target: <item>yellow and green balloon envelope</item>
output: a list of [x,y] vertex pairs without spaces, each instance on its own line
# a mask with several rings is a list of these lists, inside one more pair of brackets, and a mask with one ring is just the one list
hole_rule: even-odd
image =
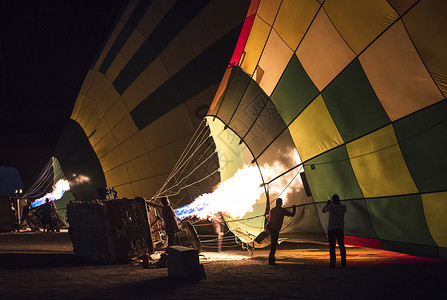
[[[258,168],[264,191],[250,211],[240,218],[225,215],[229,228],[246,243],[263,230],[265,208],[278,197],[284,198],[284,206],[299,205],[296,217],[285,219],[280,237],[292,240],[323,240],[328,218],[320,209],[335,192],[347,207],[345,230],[347,243],[375,247],[423,256],[447,257],[447,101],[447,24],[444,20],[447,10],[447,2],[440,0],[329,0],[235,1],[193,1],[186,4],[182,1],[135,1],[126,8],[81,88],[72,116],[72,132],[85,136],[88,146],[80,152],[86,159],[75,167],[81,170],[64,174],[84,173],[94,187],[112,186],[124,197],[161,195],[175,181],[186,186],[218,170],[214,175],[184,189],[172,203],[178,208],[192,201],[195,195],[211,191],[209,187],[234,176],[239,169],[251,166]],[[170,175],[182,158],[192,138],[197,138],[202,130],[207,139],[199,148],[209,159],[188,183]],[[92,195],[85,184],[79,184],[78,194]],[[70,159],[59,159],[62,169],[70,169]],[[74,178],[71,182],[73,195],[77,195]],[[58,149],[64,149],[64,134]]]

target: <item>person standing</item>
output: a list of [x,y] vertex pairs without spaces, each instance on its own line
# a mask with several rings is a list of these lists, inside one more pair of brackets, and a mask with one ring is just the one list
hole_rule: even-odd
[[22,212],[22,216],[19,227],[18,226],[17,232],[21,232],[20,231],[22,227],[25,222],[25,220],[28,226],[29,226],[32,231],[33,229],[33,228],[31,224],[30,215],[29,215],[31,203],[27,200],[26,199],[26,204],[23,208]]
[[269,255],[269,265],[277,265],[275,256],[276,252],[277,244],[279,237],[279,233],[281,229],[283,222],[285,216],[293,217],[296,212],[296,205],[292,206],[293,210],[292,213],[286,209],[282,207],[282,202],[283,203],[281,198],[276,198],[276,206],[270,210],[268,217],[268,221],[267,223],[266,230],[262,232],[256,237],[255,242],[260,243],[267,236],[266,232],[270,234],[271,240],[271,247]]
[[170,203],[167,197],[162,197],[161,200],[162,206],[163,204],[162,211],[162,217],[165,224],[165,230],[168,237],[168,247],[176,244],[176,234],[179,230],[178,225],[178,220],[174,210],[170,204]]
[[346,267],[346,251],[344,241],[344,216],[346,212],[346,206],[340,203],[338,194],[334,194],[332,197],[332,201],[328,200],[326,205],[323,207],[322,212],[325,213],[329,212],[328,232],[328,236],[330,256],[330,267],[335,269],[336,260],[335,247],[336,241],[339,246],[341,259],[341,263],[342,267]]
[[50,202],[48,198],[47,199],[46,197],[45,202],[42,206],[42,219],[43,232],[48,231],[46,232],[50,232],[51,227],[51,206]]
[[213,226],[218,237],[217,238],[217,250],[219,253],[222,252],[222,245],[225,228],[225,222],[223,216],[221,212],[217,212],[213,217],[212,223],[213,221]]

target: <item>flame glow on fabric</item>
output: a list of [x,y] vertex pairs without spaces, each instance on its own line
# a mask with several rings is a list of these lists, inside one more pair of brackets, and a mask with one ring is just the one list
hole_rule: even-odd
[[35,200],[32,204],[33,208],[37,207],[45,203],[46,199],[49,199],[50,203],[52,201],[59,200],[63,196],[65,192],[70,190],[70,188],[69,184],[67,180],[61,179],[53,186],[53,192],[49,193],[44,196],[40,198]]

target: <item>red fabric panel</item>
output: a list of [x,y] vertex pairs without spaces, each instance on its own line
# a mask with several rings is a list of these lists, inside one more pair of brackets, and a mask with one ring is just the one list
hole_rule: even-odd
[[256,13],[260,2],[260,0],[252,0],[246,16],[248,17]]
[[345,244],[360,247],[365,247],[369,248],[382,249],[380,240],[378,239],[354,236],[345,235]]
[[246,18],[241,31],[235,50],[228,66],[228,68],[239,65],[238,64],[244,49],[252,26],[254,21],[255,15]]

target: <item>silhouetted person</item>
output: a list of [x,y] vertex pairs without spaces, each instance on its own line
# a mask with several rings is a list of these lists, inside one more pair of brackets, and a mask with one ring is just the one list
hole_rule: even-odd
[[15,208],[13,203],[11,201],[10,205],[11,213],[11,228],[14,233],[17,229],[18,221],[18,214],[16,208]]
[[341,261],[342,267],[346,267],[346,251],[344,241],[344,216],[346,212],[346,206],[339,202],[339,197],[336,193],[332,197],[332,201],[328,199],[326,206],[322,210],[323,213],[329,212],[328,233],[328,238],[330,250],[330,267],[334,269],[336,262],[335,245],[337,240],[340,251]]
[[25,222],[29,226],[31,230],[33,229],[31,224],[30,215],[29,215],[31,203],[27,200],[25,206],[23,206],[22,215],[22,217],[17,232],[20,232],[20,230]]
[[217,235],[218,235],[217,240],[217,251],[220,252],[221,252],[222,244],[225,228],[225,222],[224,220],[221,212],[219,212],[215,214],[213,218],[213,226]]
[[162,211],[162,217],[164,221],[165,225],[165,230],[168,237],[168,246],[171,246],[176,244],[176,234],[179,230],[178,225],[178,220],[174,210],[170,204],[170,203],[167,197],[162,197],[161,200],[162,206],[163,204]]
[[276,206],[270,210],[268,217],[268,222],[265,231],[258,235],[255,240],[258,243],[262,242],[262,240],[267,236],[266,231],[271,237],[271,248],[269,256],[269,265],[277,265],[275,256],[279,235],[283,222],[285,216],[293,217],[296,212],[296,205],[292,206],[293,211],[291,212],[284,208],[282,208],[282,198],[277,198],[276,202]]
[[47,230],[49,233],[50,228],[52,227],[51,224],[51,206],[48,198],[47,198],[42,206],[42,219],[43,231]]

